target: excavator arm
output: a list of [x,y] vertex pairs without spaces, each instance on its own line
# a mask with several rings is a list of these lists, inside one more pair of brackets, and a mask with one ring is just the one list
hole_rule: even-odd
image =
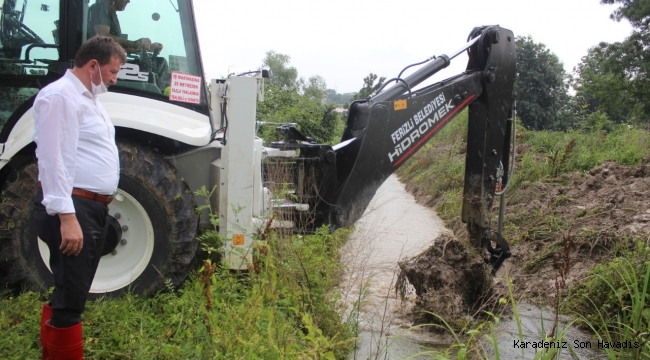
[[[294,128],[284,127],[277,129],[285,138],[281,141],[272,143],[270,147],[285,151],[294,151],[296,155],[291,162],[294,178],[290,180],[295,186],[294,198],[304,206],[283,206],[284,211],[290,211],[297,228],[309,231],[326,224],[333,229],[352,225],[360,218],[380,185],[409,158],[458,114],[467,107],[469,117],[462,217],[469,230],[471,244],[480,249],[487,249],[490,254],[489,264],[496,270],[510,254],[507,244],[501,235],[489,229],[489,219],[494,199],[509,181],[506,169],[510,168],[511,138],[513,127],[512,112],[514,100],[513,88],[516,74],[516,57],[515,40],[512,31],[496,26],[487,26],[474,29],[469,36],[467,45],[450,56],[442,55],[430,61],[408,77],[388,80],[391,87],[368,99],[354,102],[350,107],[346,126],[340,143],[333,146],[315,143]],[[418,90],[412,89],[449,64],[452,59],[464,51],[468,51],[469,59],[466,72]]]

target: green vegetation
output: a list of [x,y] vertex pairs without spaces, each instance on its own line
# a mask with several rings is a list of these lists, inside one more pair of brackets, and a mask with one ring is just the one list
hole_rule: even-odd
[[[638,247],[633,251],[598,266],[593,270],[589,279],[581,284],[578,288],[567,300],[573,314],[577,314],[580,323],[595,334],[592,343],[602,342],[601,349],[608,360],[630,359],[645,360],[650,359],[650,291],[650,263],[647,259],[650,254],[648,244],[638,242]],[[436,359],[447,359],[454,356],[458,359],[466,359],[470,353],[481,359],[500,359],[499,346],[494,328],[500,321],[499,316],[488,312],[490,320],[460,334],[464,336],[463,341],[448,325],[444,328],[454,335],[455,343],[442,355],[438,354]],[[502,306],[509,302],[519,333],[519,338],[523,339],[522,327],[512,286],[512,281],[508,278],[508,300],[502,298],[498,301]],[[555,342],[563,339],[568,325],[560,329],[551,329],[549,334],[533,341]],[[555,359],[562,354],[562,350],[550,348],[537,351],[533,359]],[[575,356],[570,345],[565,352],[570,352]]]
[[575,72],[577,76],[575,85],[576,97],[581,108],[590,113],[600,111],[616,122],[624,122],[642,124],[646,124],[650,114],[650,104],[648,97],[650,93],[649,62],[650,27],[648,26],[650,18],[650,10],[646,1],[614,0],[601,0],[602,4],[620,5],[610,17],[615,21],[627,20],[632,25],[633,30],[630,36],[620,42],[608,43],[603,42],[591,48]]
[[365,99],[367,98],[381,88],[384,83],[386,79],[385,77],[379,77],[375,73],[371,73],[363,79],[363,86],[358,93],[354,94],[353,98],[354,100],[359,99]]
[[610,122],[611,127],[605,129],[599,124],[585,130],[576,130],[565,132],[539,131],[539,132],[519,130],[522,143],[531,147],[531,156],[544,154],[541,176],[525,176],[525,171],[520,178],[514,178],[520,181],[535,181],[576,171],[588,171],[595,167],[600,165],[607,159],[623,165],[635,165],[648,155],[649,136],[647,132],[639,129],[630,128],[626,125],[615,125]]
[[[627,20],[634,27],[631,35],[621,41],[611,43],[601,42],[593,46],[574,70],[572,75],[566,74],[559,59],[544,44],[535,42],[531,36],[517,37],[517,61],[518,75],[515,87],[517,92],[518,110],[525,126],[529,129],[541,130],[545,129],[562,130],[581,127],[590,121],[589,117],[595,114],[611,119],[615,123],[633,124],[646,127],[650,116],[650,25],[650,8],[645,1],[617,0],[600,0],[602,4],[619,5],[610,17],[616,21]],[[574,94],[568,94],[569,85],[575,90]]]
[[267,146],[272,141],[282,140],[276,133],[276,127],[285,124],[294,124],[298,130],[318,143],[332,143],[338,141],[342,132],[343,120],[341,116],[335,112],[335,104],[326,101],[328,94],[326,82],[321,76],[315,75],[306,80],[298,77],[298,70],[290,65],[290,56],[268,51],[262,65],[271,69],[272,78],[265,85],[265,101],[258,104],[257,119],[263,125],[258,128],[257,134],[266,141]]
[[[340,230],[332,235],[323,230],[314,235],[287,237],[271,232],[255,245],[255,260],[248,272],[234,274],[216,258],[221,240],[214,230],[201,235],[202,262],[179,290],[170,285],[166,291],[151,299],[128,294],[115,299],[100,299],[88,304],[84,324],[86,359],[344,359],[353,347],[356,326],[338,312],[336,290],[341,270],[338,252],[351,230]],[[619,4],[612,18],[629,20],[635,29],[631,36],[618,43],[601,43],[591,48],[571,78],[563,69],[561,62],[544,44],[536,43],[531,36],[518,37],[517,104],[521,123],[517,125],[518,161],[507,199],[508,205],[529,204],[556,184],[567,184],[608,160],[624,165],[636,165],[650,154],[650,137],[645,129],[650,118],[650,63],[650,10],[644,1],[600,0],[605,4]],[[605,349],[608,359],[650,359],[650,246],[647,238],[622,238],[607,248],[607,260],[592,269],[585,281],[568,290],[567,298],[562,302],[558,285],[557,309],[577,314],[579,324],[592,330],[598,340],[610,342],[639,342],[639,349]],[[334,111],[336,104],[346,106],[352,100],[366,98],[383,85],[385,78],[370,72],[358,93],[339,94],[328,88],[323,77],[300,78],[288,55],[269,51],[262,63],[274,74],[265,87],[265,102],[258,104],[257,121],[268,123],[257,130],[267,143],[276,139],[275,127],[294,122],[299,130],[321,143],[337,142],[345,120]],[[460,221],[467,128],[466,110],[400,168],[398,175],[418,196],[433,206],[451,229],[462,236],[465,227]],[[566,241],[560,239],[575,223],[606,211],[600,207],[579,210],[573,217],[562,217],[554,210],[573,201],[561,193],[554,198],[550,208],[510,214],[503,234],[512,244],[543,243],[520,267],[526,274],[534,274],[554,260]],[[0,292],[0,359],[40,358],[39,325],[41,306],[47,297],[30,291],[14,297],[10,292]],[[468,328],[456,334],[442,317],[440,323],[453,334],[454,344],[441,353],[431,354],[435,359],[500,358],[494,327],[500,320],[500,314],[488,313],[489,321],[477,325],[467,321]],[[586,225],[573,235],[578,246],[586,246],[600,237],[599,230]],[[498,300],[501,306],[511,305],[519,330],[519,338],[523,337],[512,281],[508,280],[508,295]],[[552,350],[536,352],[535,359],[550,359],[558,355]],[[543,341],[562,339],[564,329],[554,329]],[[568,93],[569,84],[575,89],[575,96]]]
[[[274,233],[269,234],[266,242],[258,243],[255,267],[247,273],[234,273],[217,264],[213,255],[205,252],[203,266],[192,274],[181,289],[173,291],[173,287],[166,292],[147,299],[128,294],[115,299],[102,299],[88,303],[84,323],[85,359],[277,359],[326,359],[343,358],[351,349],[353,338],[352,326],[341,319],[335,307],[336,294],[333,290],[339,279],[338,249],[346,240],[350,230],[330,234],[324,230],[312,236],[281,237]],[[13,297],[6,293],[0,297],[0,326],[3,330],[0,339],[0,359],[40,359],[39,328],[41,306],[45,299],[43,295],[30,292]],[[215,249],[219,243],[202,243],[204,250]],[[206,236],[203,240],[216,241],[215,237]]]
[[344,106],[345,104],[349,104],[352,100],[355,94],[356,93],[342,93],[344,94],[337,93],[337,91],[333,89],[328,89],[326,90],[327,94],[327,102],[335,104],[340,106]]
[[627,250],[611,261],[597,266],[591,273],[589,278],[578,286],[568,306],[575,313],[584,314],[581,318],[584,324],[596,333],[599,340],[612,343],[628,341],[639,346],[620,353],[615,349],[606,349],[608,359],[626,358],[620,355],[627,355],[634,359],[650,359],[650,293],[650,260],[650,244],[643,242],[637,242],[636,247],[631,250]]
[[258,135],[266,141],[267,145],[272,141],[281,140],[276,133],[276,128],[282,124],[294,123],[299,130],[319,143],[331,143],[340,139],[335,134],[337,128],[343,126],[343,119],[334,111],[335,107],[331,104],[324,104],[319,100],[309,96],[302,95],[292,88],[283,88],[273,85],[268,85],[265,90],[265,101],[258,104],[257,119],[268,124],[258,128]]
[[569,77],[565,72],[562,64],[556,55],[551,52],[544,44],[535,42],[530,35],[525,37],[521,36],[516,37],[517,57],[517,67],[518,73],[515,85],[515,90],[517,94],[517,110],[522,119],[524,125],[529,129],[541,130],[546,129],[565,129],[573,125],[574,118],[569,105],[570,97],[568,93],[569,85],[568,81]]
[[[539,181],[546,182],[562,181],[558,177],[563,174],[578,172],[584,173],[608,160],[624,165],[636,165],[650,153],[650,137],[647,131],[607,121],[608,132],[602,123],[596,124],[593,128],[563,132],[551,131],[531,131],[517,125],[517,146],[522,150],[517,159],[518,164],[512,180],[512,189],[509,194],[513,201],[519,202],[533,200],[518,198],[517,189],[524,188]],[[436,203],[436,209],[443,219],[448,221],[459,219],[464,173],[465,146],[467,133],[467,113],[463,112],[397,171],[401,179],[423,196],[428,196]]]

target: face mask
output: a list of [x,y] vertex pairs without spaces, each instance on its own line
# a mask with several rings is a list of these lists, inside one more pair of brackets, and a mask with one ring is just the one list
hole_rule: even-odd
[[101,67],[99,67],[100,81],[100,85],[95,85],[92,79],[92,73],[91,76],[91,86],[93,95],[97,96],[105,93],[109,90],[108,89],[103,81],[103,79],[101,73]]

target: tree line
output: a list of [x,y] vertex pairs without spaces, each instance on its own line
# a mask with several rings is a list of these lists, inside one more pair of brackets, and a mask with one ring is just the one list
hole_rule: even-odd
[[289,55],[278,53],[272,50],[267,52],[262,62],[262,67],[270,69],[271,75],[270,80],[265,83],[265,101],[258,104],[257,115],[258,125],[257,134],[268,143],[274,141],[281,140],[276,130],[281,125],[292,125],[318,143],[337,143],[344,127],[345,113],[337,112],[337,108],[347,108],[353,100],[367,98],[383,85],[385,78],[371,73],[363,79],[363,84],[358,92],[339,94],[333,89],[328,89],[325,79],[317,74],[306,79],[299,76],[297,69],[291,65],[291,59]]
[[571,128],[594,128],[605,129],[613,124],[620,123],[646,125],[650,117],[650,45],[650,6],[645,0],[601,0],[601,4],[618,4],[619,6],[610,17],[615,21],[628,20],[633,28],[632,34],[622,41],[611,43],[602,42],[590,48],[580,63],[573,70],[573,74],[567,74],[558,58],[543,44],[535,42],[530,36],[516,38],[518,75],[515,87],[517,94],[517,112],[526,128],[537,129],[565,130]]
[[[526,128],[534,130],[565,130],[575,128],[608,129],[615,124],[637,124],[646,126],[650,118],[650,43],[650,6],[646,0],[600,0],[601,4],[619,4],[611,17],[615,21],[628,20],[634,29],[631,35],[622,41],[613,43],[602,42],[592,47],[570,74],[565,71],[562,62],[544,44],[536,42],[530,35],[516,37],[517,55],[517,78],[515,84],[518,117]],[[298,129],[319,143],[335,143],[345,120],[344,115],[336,111],[337,107],[347,107],[352,101],[369,97],[382,86],[386,78],[370,72],[364,79],[359,92],[342,94],[328,88],[325,79],[318,75],[306,79],[298,76],[298,70],[290,64],[290,56],[269,51],[263,61],[263,66],[271,69],[272,77],[265,87],[266,99],[259,106],[257,119],[267,124],[258,129],[258,134],[268,141],[276,140],[275,129],[277,124],[297,124]]]
[[339,139],[333,139],[337,126],[341,126],[341,116],[335,112],[336,105],[325,100],[328,94],[326,82],[321,76],[317,75],[305,79],[298,76],[298,70],[290,64],[290,56],[272,51],[268,51],[261,65],[271,70],[271,79],[265,83],[265,101],[258,104],[257,117],[259,126],[257,132],[259,136],[266,140],[267,144],[272,141],[281,140],[275,129],[280,126],[294,124],[303,133],[319,143],[332,143]]

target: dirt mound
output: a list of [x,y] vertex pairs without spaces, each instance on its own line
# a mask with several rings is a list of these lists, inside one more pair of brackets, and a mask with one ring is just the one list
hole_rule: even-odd
[[508,195],[508,200],[506,223],[514,224],[518,230],[514,237],[517,244],[511,247],[513,268],[511,275],[519,294],[537,302],[549,304],[555,299],[555,280],[558,275],[557,258],[562,249],[563,242],[570,237],[578,246],[571,252],[565,289],[560,292],[566,296],[567,289],[581,281],[595,265],[613,259],[613,252],[633,246],[635,240],[646,239],[650,231],[650,204],[647,200],[650,195],[650,157],[638,165],[619,165],[609,161],[585,174],[574,174],[555,179],[557,183],[536,183]]
[[617,236],[634,236],[650,233],[650,205],[647,201],[650,188],[650,158],[646,158],[639,166],[624,166],[609,162],[598,168],[592,170],[586,177],[576,181],[570,186],[559,188],[559,196],[565,196],[568,200],[567,205],[568,209],[558,209],[564,214],[584,219],[575,222],[583,226],[590,226],[603,232]]
[[[650,157],[637,166],[619,165],[609,161],[591,171],[583,177],[569,176],[559,180],[565,182],[569,180],[570,184],[564,186],[545,183],[534,184],[511,195],[508,207],[508,220],[517,222],[518,214],[533,213],[539,218],[553,214],[570,233],[581,232],[585,235],[596,235],[600,238],[621,237],[631,237],[650,233],[650,205],[647,201],[650,188]],[[543,236],[538,239],[535,232],[524,236],[524,240],[545,240]]]
[[468,319],[468,315],[472,315],[479,310],[492,295],[491,285],[492,281],[489,269],[484,263],[480,257],[469,252],[465,246],[451,236],[443,234],[436,239],[433,246],[423,253],[414,258],[399,263],[401,274],[397,284],[404,284],[404,278],[414,287],[417,295],[416,310],[425,310],[426,312],[416,311],[416,323],[440,323],[439,319],[429,313],[434,313],[448,321],[455,328],[460,328]]

